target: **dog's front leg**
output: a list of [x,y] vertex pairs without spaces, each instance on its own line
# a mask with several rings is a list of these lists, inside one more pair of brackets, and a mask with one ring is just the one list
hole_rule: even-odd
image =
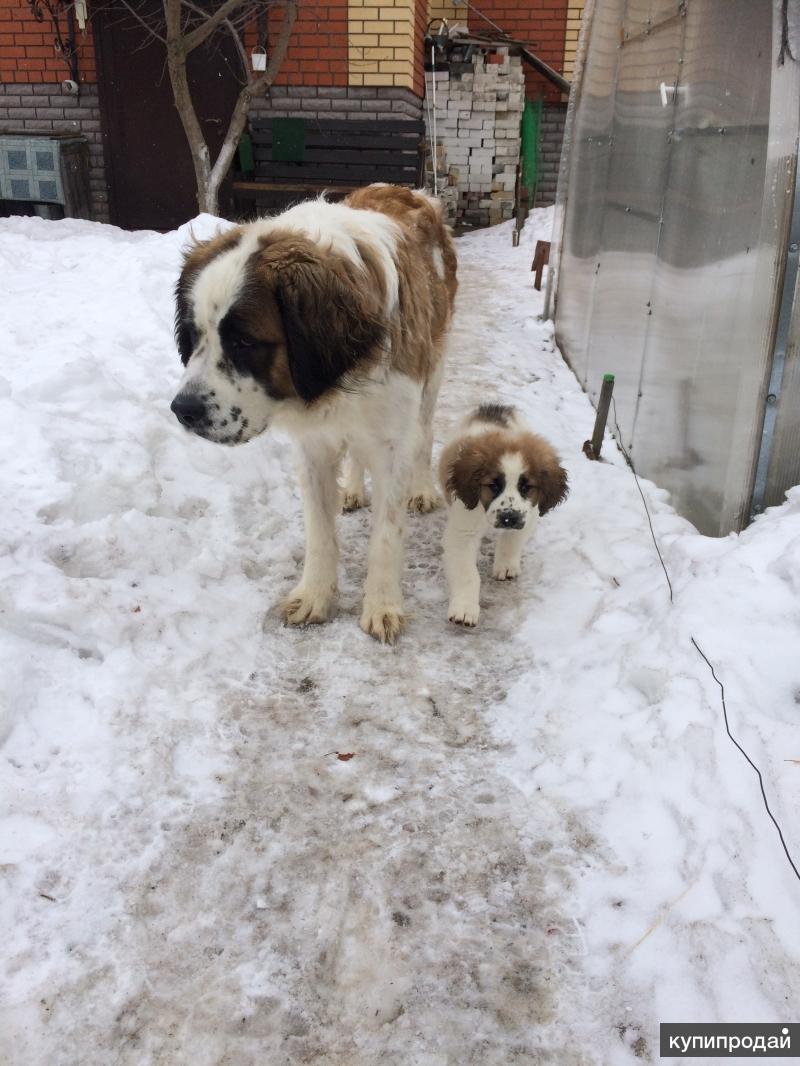
[[393,447],[374,457],[371,463],[373,523],[368,555],[368,568],[360,627],[382,643],[394,643],[404,623],[401,581],[406,510],[413,452],[413,440],[409,443],[398,440]]
[[339,509],[340,499],[337,477],[339,450],[327,442],[313,439],[300,445],[300,477],[303,497],[306,549],[302,579],[283,603],[283,614],[286,624],[299,625],[325,622],[330,616],[334,604],[337,586],[338,547],[335,524],[336,515]]
[[487,528],[487,522],[484,509],[480,504],[471,510],[466,508],[460,499],[455,499],[450,508],[444,536],[444,563],[449,592],[448,619],[458,624],[473,627],[477,624],[479,616],[480,577],[477,566],[477,556],[481,540]]

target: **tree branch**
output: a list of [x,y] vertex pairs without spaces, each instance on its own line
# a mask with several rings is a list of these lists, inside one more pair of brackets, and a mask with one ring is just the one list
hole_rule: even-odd
[[152,25],[138,13],[131,3],[126,0],[121,0],[122,4],[128,12],[145,30],[149,35],[166,46],[166,39],[154,29]]
[[[231,36],[244,72],[244,81],[240,78],[236,78],[240,85],[246,85],[249,81],[249,63],[248,56],[245,50],[239,33],[234,23],[230,19],[226,19],[223,24]],[[206,17],[206,12],[198,5],[189,0],[182,0],[183,5],[201,16]],[[223,54],[223,59],[230,70],[230,66]]]
[[251,0],[226,0],[219,8],[206,18],[204,22],[184,37],[183,44],[187,54],[195,49],[212,35],[219,25],[228,19],[228,17]]
[[259,77],[252,80],[241,90],[222,146],[211,173],[210,182],[212,188],[221,183],[229,168],[246,123],[250,105],[252,98],[269,87],[280,69],[288,49],[288,45],[297,15],[297,3],[293,0],[286,0],[284,14],[279,35],[269,60],[266,71]]

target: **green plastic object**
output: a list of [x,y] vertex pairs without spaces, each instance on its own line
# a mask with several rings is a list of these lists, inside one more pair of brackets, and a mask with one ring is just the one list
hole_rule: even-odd
[[251,138],[249,134],[245,133],[241,138],[238,147],[238,151],[239,171],[244,174],[249,174],[255,172],[255,164]]
[[542,102],[541,98],[535,101],[526,100],[521,123],[521,173],[520,182],[528,191],[530,208],[534,206],[536,193],[539,177],[539,149],[542,115]]
[[272,161],[301,162],[305,159],[306,122],[303,118],[275,118],[272,122]]

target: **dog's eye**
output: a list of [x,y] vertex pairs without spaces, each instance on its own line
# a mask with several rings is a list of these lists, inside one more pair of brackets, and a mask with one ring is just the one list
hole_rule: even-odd
[[243,334],[238,334],[233,337],[231,342],[233,347],[238,350],[248,350],[256,346],[257,342],[252,338]]
[[495,478],[490,484],[490,488],[494,496],[498,495],[502,492],[504,485],[503,481],[499,478]]
[[518,485],[518,489],[521,496],[525,497],[530,492],[531,486],[527,479],[524,477],[520,477]]

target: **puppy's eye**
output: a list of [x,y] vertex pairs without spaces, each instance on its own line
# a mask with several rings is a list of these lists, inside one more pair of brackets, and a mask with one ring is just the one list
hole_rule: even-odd
[[499,478],[495,478],[490,484],[490,488],[494,496],[498,495],[502,492],[504,485],[503,481]]
[[518,489],[520,494],[524,497],[528,494],[531,489],[531,485],[525,477],[521,477],[518,484]]

